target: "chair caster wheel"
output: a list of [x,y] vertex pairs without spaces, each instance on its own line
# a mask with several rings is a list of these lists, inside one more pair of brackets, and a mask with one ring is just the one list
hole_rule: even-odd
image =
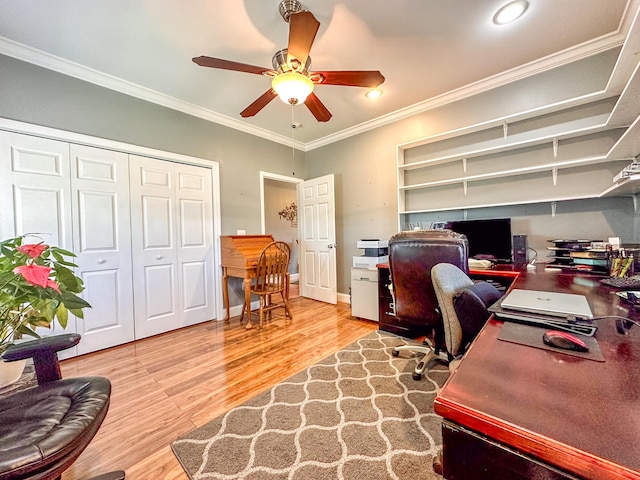
[[434,456],[432,464],[433,468],[433,469],[436,474],[442,475],[443,471],[442,458],[442,454],[441,454]]
[[392,354],[394,357],[398,357],[400,352],[398,350],[394,349],[392,350]]
[[417,381],[420,380],[421,380],[422,376],[421,374],[414,372],[412,374],[412,378]]

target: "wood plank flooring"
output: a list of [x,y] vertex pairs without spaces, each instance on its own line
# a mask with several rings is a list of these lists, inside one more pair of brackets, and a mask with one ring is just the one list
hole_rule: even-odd
[[286,319],[278,313],[261,329],[246,330],[237,317],[228,322],[210,322],[61,362],[63,377],[93,375],[106,376],[111,380],[113,389],[109,413],[96,437],[70,470],[63,474],[62,480],[80,480],[112,470],[125,469],[128,480],[188,479],[172,452],[169,444],[178,436],[204,424],[286,378],[377,329],[377,323],[352,318],[348,304],[330,305],[299,297],[291,300],[293,320]]

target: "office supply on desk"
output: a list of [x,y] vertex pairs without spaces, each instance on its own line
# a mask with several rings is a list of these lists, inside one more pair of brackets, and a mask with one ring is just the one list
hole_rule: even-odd
[[470,269],[489,269],[492,267],[493,263],[489,260],[480,260],[472,258],[468,258],[468,264]]
[[593,316],[590,306],[585,296],[581,295],[542,291],[518,289],[514,289],[507,294],[501,302],[501,308],[506,309],[542,314],[557,317],[562,317],[566,318],[571,317],[586,319],[592,318]]
[[501,299],[488,308],[491,313],[495,314],[498,319],[505,321],[540,327],[560,330],[590,336],[596,335],[597,327],[585,321],[574,320],[570,321],[565,318],[554,316],[501,308]]
[[636,305],[640,306],[640,291],[625,290],[623,291],[616,292],[616,296],[617,295],[624,300],[634,305]]
[[582,352],[586,352],[590,349],[585,342],[576,336],[567,332],[555,330],[546,330],[542,337],[544,344],[557,348],[562,349]]
[[523,324],[517,323],[505,322],[498,336],[498,340],[505,341],[522,345],[555,352],[599,362],[605,361],[598,343],[594,337],[571,333],[585,344],[587,351],[580,351],[560,348],[544,342],[544,334],[550,331],[544,327]]
[[640,289],[640,276],[635,276],[631,277],[611,277],[600,280],[600,283],[613,287],[623,289]]

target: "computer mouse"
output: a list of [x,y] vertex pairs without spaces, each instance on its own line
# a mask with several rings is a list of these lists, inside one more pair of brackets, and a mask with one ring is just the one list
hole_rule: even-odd
[[549,330],[544,333],[543,338],[543,342],[548,345],[558,348],[582,352],[586,352],[590,349],[585,342],[576,336],[566,332],[555,330]]

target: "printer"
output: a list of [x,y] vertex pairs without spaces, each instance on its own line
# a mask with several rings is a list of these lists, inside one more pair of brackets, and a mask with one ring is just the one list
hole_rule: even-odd
[[375,268],[377,264],[388,262],[388,240],[370,239],[362,239],[357,241],[357,249],[364,249],[364,255],[353,256],[353,268]]

